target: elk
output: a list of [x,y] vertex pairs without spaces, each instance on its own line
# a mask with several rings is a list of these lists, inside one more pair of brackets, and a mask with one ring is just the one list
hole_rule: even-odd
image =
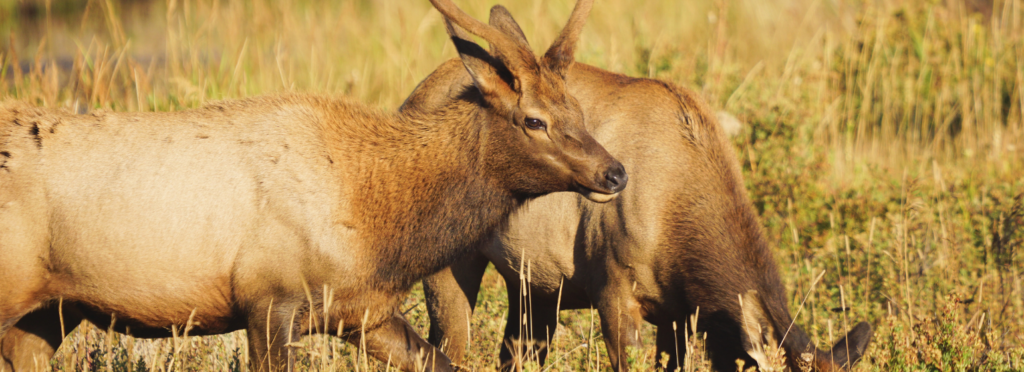
[[[861,322],[829,350],[818,350],[799,326],[794,326],[776,264],[746,190],[734,152],[707,105],[694,93],[663,81],[632,78],[576,62],[567,75],[568,88],[582,106],[588,131],[631,171],[631,187],[611,203],[596,205],[567,194],[553,194],[527,202],[491,240],[479,242],[476,252],[424,281],[431,323],[429,339],[457,363],[463,359],[469,339],[469,323],[486,265],[491,262],[506,281],[509,309],[500,357],[502,370],[512,370],[523,358],[545,360],[548,342],[557,328],[557,310],[596,307],[612,367],[623,371],[626,346],[639,346],[638,329],[645,320],[657,326],[656,351],[670,355],[669,370],[677,368],[688,316],[699,312],[698,331],[706,332],[711,361],[717,370],[735,370],[737,358],[749,365],[765,361],[758,346],[769,340],[781,341],[791,370],[834,371],[849,367],[861,357],[873,333],[870,324]],[[399,110],[405,112],[431,111],[471,80],[451,60],[432,73]],[[505,8],[498,6],[491,9],[490,22],[524,47],[528,45],[522,32]],[[530,282],[522,281],[524,268],[529,268]],[[741,308],[737,297],[742,296],[746,305]],[[522,327],[527,313],[530,325]]]
[[430,0],[446,18],[489,42],[491,53],[465,38],[452,38],[471,83],[432,110],[385,113],[347,100],[297,94],[212,103],[199,109],[173,113],[98,113],[79,115],[12,102],[0,105],[0,334],[4,368],[18,370],[30,368],[33,358],[49,359],[62,340],[56,312],[63,306],[71,329],[82,319],[141,337],[168,337],[173,329],[191,328],[191,335],[217,334],[246,329],[253,368],[261,371],[291,369],[290,343],[305,332],[329,332],[366,347],[369,354],[406,370],[452,370],[449,360],[418,336],[396,308],[415,282],[448,266],[506,222],[509,215],[530,199],[552,192],[574,191],[600,203],[613,199],[627,184],[626,170],[585,131],[580,106],[566,90],[565,77],[572,62],[577,37],[590,9],[590,0],[580,0],[560,38],[542,58],[493,27],[469,17],[448,0]]

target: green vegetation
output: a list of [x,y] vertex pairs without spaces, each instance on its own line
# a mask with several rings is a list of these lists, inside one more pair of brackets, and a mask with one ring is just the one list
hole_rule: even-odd
[[[870,319],[877,332],[859,371],[1024,371],[1024,114],[1024,1],[924,1],[868,2],[719,0],[703,2],[603,0],[597,3],[582,38],[577,59],[609,70],[671,81],[702,93],[713,107],[733,113],[747,124],[734,140],[752,198],[773,243],[798,321],[821,346],[829,345],[857,320]],[[414,86],[441,62],[455,56],[438,16],[426,1],[190,1],[119,2],[98,0],[80,6],[54,0],[51,12],[38,0],[34,12],[21,12],[24,1],[0,1],[0,51],[0,94],[46,106],[94,110],[179,110],[211,100],[297,90],[342,94],[389,109],[397,107]],[[85,326],[76,331],[51,363],[58,370],[245,370],[245,337],[239,333],[215,337],[138,340]],[[607,365],[596,311],[565,311],[546,366],[534,370],[603,370]],[[496,272],[487,273],[475,317],[469,367],[485,371],[494,367],[506,312],[504,286]],[[549,44],[572,9],[572,1],[505,1],[536,48]],[[304,367],[323,370],[384,369],[385,363],[359,361],[356,349],[329,337],[304,338],[299,360]],[[639,368],[651,368],[663,358],[654,354],[652,329],[647,327],[647,348],[631,353],[629,360]],[[686,370],[708,370],[699,333],[679,349],[691,351]],[[418,288],[403,305],[410,321],[425,330],[427,319]],[[460,2],[471,14],[484,19],[492,2]]]

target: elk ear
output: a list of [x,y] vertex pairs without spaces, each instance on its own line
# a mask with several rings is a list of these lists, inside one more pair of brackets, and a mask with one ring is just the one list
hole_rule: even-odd
[[768,359],[766,352],[765,344],[777,345],[774,329],[765,314],[763,305],[756,291],[750,290],[745,293],[740,295],[739,298],[741,309],[741,338],[744,349],[752,359],[753,359],[761,366],[769,366]]
[[578,0],[568,21],[562,31],[545,54],[543,58],[544,63],[553,71],[559,74],[564,78],[567,76],[569,68],[574,61],[574,54],[579,35],[585,23],[593,4],[593,0]]
[[[430,0],[437,10],[444,16],[448,30],[464,63],[484,97],[491,104],[499,103],[508,107],[517,103],[525,87],[532,86],[540,71],[536,57],[531,49],[523,47],[507,35],[492,26],[483,23],[473,18],[461,10],[450,0]],[[494,47],[495,52],[491,55],[475,44],[458,36],[459,34],[453,27],[452,22],[470,33],[481,37]]]
[[873,328],[866,322],[860,322],[843,338],[834,345],[831,350],[832,359],[837,365],[846,367],[848,369],[858,362],[864,354],[873,334]]
[[445,18],[445,26],[458,52],[463,63],[473,80],[474,84],[486,100],[493,105],[498,104],[504,107],[514,104],[519,90],[516,80],[504,64],[470,39],[468,34]]
[[[489,24],[508,36],[523,47],[530,48],[530,47],[523,31],[506,8],[501,5],[496,5],[491,8],[490,13]],[[492,53],[494,50],[492,47]]]

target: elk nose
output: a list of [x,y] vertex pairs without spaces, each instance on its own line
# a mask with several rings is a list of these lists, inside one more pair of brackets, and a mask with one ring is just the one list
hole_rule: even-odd
[[628,177],[622,164],[616,161],[615,164],[605,173],[606,187],[614,193],[618,193],[624,189],[628,181]]

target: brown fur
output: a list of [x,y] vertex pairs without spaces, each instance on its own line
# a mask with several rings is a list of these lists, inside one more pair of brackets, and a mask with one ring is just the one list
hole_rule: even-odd
[[[604,337],[613,367],[622,368],[624,346],[639,346],[637,330],[644,319],[658,326],[657,349],[671,355],[670,370],[674,369],[687,318],[699,308],[699,329],[708,332],[707,345],[717,370],[735,370],[735,359],[744,359],[750,366],[753,340],[741,331],[742,312],[736,295],[751,292],[747,307],[751,319],[756,319],[775,340],[781,340],[789,357],[812,351],[817,370],[829,371],[860,358],[870,338],[872,327],[862,322],[830,352],[816,350],[799,325],[785,334],[792,321],[778,270],[746,191],[735,154],[707,105],[692,92],[658,80],[632,78],[576,63],[567,78],[568,88],[582,105],[589,131],[630,170],[632,186],[611,204],[589,204],[572,195],[551,195],[536,199],[514,213],[507,228],[500,231],[494,240],[480,244],[480,252],[425,280],[431,323],[430,339],[457,362],[462,360],[468,340],[467,317],[472,311],[484,269],[490,260],[506,280],[510,309],[501,356],[504,369],[513,368],[514,354],[537,353],[543,361],[547,341],[557,326],[556,306],[560,300],[562,310],[594,306],[601,316]],[[468,83],[453,61],[441,66],[410,98],[401,110],[427,110],[445,97],[444,81],[454,88]],[[490,22],[524,44],[526,40],[504,8],[494,7]],[[530,263],[529,301],[522,305],[520,271]],[[531,328],[523,330],[518,308],[531,315]],[[679,332],[673,332],[673,323],[679,324]],[[791,369],[799,362],[790,359]]]
[[[80,115],[13,102],[0,105],[0,338],[4,369],[31,368],[30,360],[50,357],[60,341],[53,327],[35,327],[39,317],[55,319],[52,304],[58,299],[90,321],[145,337],[166,337],[172,327],[190,325],[193,336],[246,329],[255,370],[289,368],[288,337],[314,331],[335,333],[340,320],[350,341],[357,341],[363,328],[370,354],[406,369],[451,370],[448,360],[418,336],[395,307],[416,281],[449,265],[506,221],[508,215],[525,201],[550,192],[577,191],[601,201],[613,198],[626,184],[624,169],[586,132],[577,102],[566,93],[561,66],[537,61],[529,49],[490,39],[501,52],[496,57],[464,39],[452,38],[475,81],[429,110],[387,114],[350,101],[307,95],[289,95],[220,102],[199,109],[173,113],[99,113]],[[526,116],[544,119],[545,129],[530,129],[523,123]],[[455,8],[449,1],[432,0],[448,17]],[[532,71],[508,67],[527,64],[538,67]],[[329,325],[317,317],[327,311]],[[327,310],[321,298],[334,299]]]

